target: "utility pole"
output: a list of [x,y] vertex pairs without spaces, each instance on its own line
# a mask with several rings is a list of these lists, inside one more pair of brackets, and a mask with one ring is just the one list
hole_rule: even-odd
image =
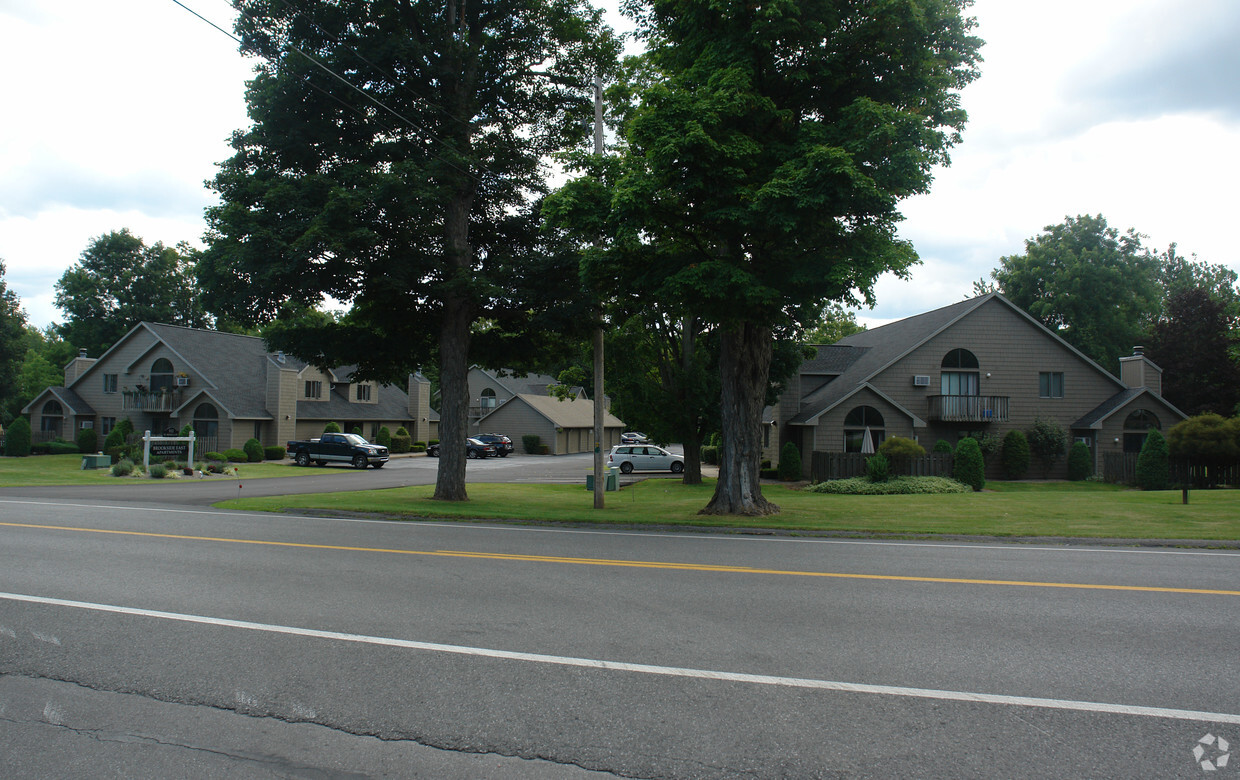
[[[604,402],[604,336],[601,301],[595,311],[597,322],[593,340],[594,364],[593,378],[595,398],[594,405],[594,438],[595,442],[594,463],[594,509],[603,509],[605,485],[603,474],[604,469],[603,444],[605,415]],[[594,82],[594,105],[595,113],[594,136],[594,154],[601,157],[604,151],[602,87],[602,79],[596,75]]]

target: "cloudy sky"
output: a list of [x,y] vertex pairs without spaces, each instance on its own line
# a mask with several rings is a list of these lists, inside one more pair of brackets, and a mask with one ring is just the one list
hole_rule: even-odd
[[[1240,6],[1233,0],[1043,0],[1037,3],[978,0],[972,10],[985,45],[981,77],[963,93],[970,120],[950,168],[939,171],[932,193],[905,202],[902,235],[912,241],[923,259],[909,280],[880,279],[876,308],[859,312],[862,322],[881,323],[960,300],[1006,255],[1023,252],[1024,241],[1067,215],[1102,213],[1116,229],[1137,228],[1157,250],[1175,241],[1181,252],[1240,270],[1240,254],[1229,239],[1235,196],[1227,194],[1240,178]],[[150,243],[200,242],[203,211],[214,199],[203,184],[228,155],[227,136],[246,122],[243,91],[253,63],[238,55],[233,41],[170,0],[60,0],[0,0],[0,66],[5,74],[5,117],[0,122],[0,258],[7,264],[6,280],[37,327],[63,319],[53,303],[54,283],[94,237],[126,227]],[[231,28],[232,13],[225,0],[181,0],[222,27]]]

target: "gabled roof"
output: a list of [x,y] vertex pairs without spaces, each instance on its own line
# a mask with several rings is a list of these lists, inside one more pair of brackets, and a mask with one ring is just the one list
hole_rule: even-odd
[[827,405],[814,404],[813,396],[819,393],[825,393],[829,386],[822,388],[810,397],[802,406],[802,411],[788,421],[787,425],[815,425],[820,416],[853,397],[864,389],[870,391],[884,400],[894,408],[909,417],[914,427],[924,427],[927,423],[914,413],[868,382],[856,386],[850,391],[834,399]]
[[[333,387],[326,400],[299,400],[297,406],[297,415],[299,420],[333,420],[339,422],[355,420],[405,420],[412,416],[408,408],[408,397],[404,389],[391,385],[378,385],[375,403],[360,403],[351,401],[348,396],[350,385],[342,384]],[[438,418],[432,413],[432,420]]]
[[[475,365],[475,368],[504,388],[514,396],[524,394],[548,396],[548,387],[562,385],[557,379],[548,375],[538,374],[530,374],[519,376],[513,371],[508,369],[494,370],[484,369]],[[584,400],[586,397],[584,388],[579,385],[569,388],[572,395]]]
[[47,388],[21,410],[21,414],[31,414],[36,407],[46,402],[43,398],[50,396],[57,400],[68,415],[81,416],[96,416],[95,410],[73,390],[65,387],[54,386]]
[[[573,399],[563,400],[549,395],[518,394],[502,403],[480,420],[479,424],[502,409],[514,403],[524,403],[557,427],[568,428],[592,428],[594,424],[594,402],[586,399]],[[624,423],[609,412],[604,412],[604,428],[624,427]]]
[[1092,367],[1122,390],[1125,386],[1118,379],[999,293],[991,293],[907,318],[845,337],[834,345],[818,347],[819,355],[810,362],[820,366],[822,370],[808,373],[834,373],[828,369],[840,368],[837,378],[812,393],[800,403],[800,412],[794,420],[814,420],[851,396],[880,373],[971,313],[992,301],[1007,307]]
[[1187,416],[1182,411],[1148,388],[1140,387],[1125,389],[1108,399],[1071,425],[1073,429],[1100,429],[1105,421],[1132,401],[1146,395],[1159,404],[1177,414],[1184,420]]

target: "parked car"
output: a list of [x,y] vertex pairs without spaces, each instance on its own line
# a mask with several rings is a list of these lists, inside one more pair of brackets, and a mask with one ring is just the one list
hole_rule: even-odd
[[493,444],[499,457],[505,457],[514,450],[514,446],[510,438],[501,434],[487,433],[477,435],[475,438],[485,443]]
[[312,462],[320,466],[328,462],[346,463],[362,470],[368,466],[379,469],[389,460],[389,451],[387,447],[372,444],[359,435],[340,433],[324,433],[320,438],[303,441],[287,441],[287,452],[299,466],[307,466]]
[[650,471],[658,471],[669,470],[673,473],[680,473],[684,471],[684,462],[683,458],[655,445],[617,445],[609,454],[609,464],[618,466],[621,472],[628,474],[635,470]]
[[649,444],[650,441],[646,434],[639,432],[626,432],[621,434],[621,444]]
[[[495,445],[471,437],[466,439],[466,456],[471,459],[484,458],[498,454]],[[428,446],[426,454],[430,457],[439,457],[440,442]]]

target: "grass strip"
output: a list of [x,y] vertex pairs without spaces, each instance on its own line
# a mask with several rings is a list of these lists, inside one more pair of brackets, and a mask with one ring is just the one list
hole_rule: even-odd
[[[144,482],[167,483],[197,479],[184,477],[156,480],[145,477],[113,477],[110,468],[102,469],[80,470],[82,455],[74,453],[70,454],[0,458],[0,487],[98,485],[123,486],[132,484],[136,478]],[[240,478],[249,480],[280,477],[303,476],[323,473],[321,469],[294,467],[289,462],[237,463]],[[217,476],[210,476],[206,479],[222,479]],[[351,469],[337,469],[341,471],[354,471]]]

